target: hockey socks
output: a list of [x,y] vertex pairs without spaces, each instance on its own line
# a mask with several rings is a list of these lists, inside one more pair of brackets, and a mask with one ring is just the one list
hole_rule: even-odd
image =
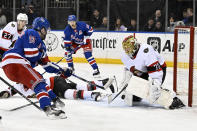
[[40,103],[40,106],[43,110],[44,108],[44,107],[52,105],[51,104],[51,99],[55,99],[56,97],[56,96],[53,92],[49,87],[49,86],[42,82],[43,83],[39,83],[34,89],[35,94],[36,92],[36,96]]
[[99,69],[98,68],[97,63],[96,62],[93,56],[92,57],[92,52],[86,52],[84,53],[86,60],[87,58],[88,63],[92,66],[93,70]]
[[92,91],[77,90],[73,89],[69,89],[65,92],[64,97],[67,99],[88,99],[93,97],[91,97]]

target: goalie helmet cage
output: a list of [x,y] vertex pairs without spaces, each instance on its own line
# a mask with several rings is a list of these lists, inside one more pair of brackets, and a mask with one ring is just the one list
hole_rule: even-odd
[[190,107],[195,104],[194,103],[195,96],[197,96],[196,92],[197,80],[197,44],[196,40],[197,42],[197,28],[196,28],[192,26],[183,26],[185,27],[178,26],[180,27],[176,27],[174,31],[174,56],[173,79],[173,89],[177,94],[178,95],[183,96],[183,99],[186,99],[186,101],[189,107]]

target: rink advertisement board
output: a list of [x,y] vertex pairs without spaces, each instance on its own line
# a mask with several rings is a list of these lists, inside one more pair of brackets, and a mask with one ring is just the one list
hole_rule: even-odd
[[[106,63],[117,64],[121,64],[121,60],[120,60],[122,49],[122,42],[124,38],[130,35],[133,35],[134,33],[124,32],[94,32],[92,36],[90,37],[92,41],[93,55],[98,63]],[[135,36],[139,42],[143,44],[146,43],[154,46],[159,53],[164,57],[167,62],[168,66],[172,66],[173,56],[173,48],[174,34],[170,33],[136,33],[135,32]],[[47,36],[45,41],[48,53],[49,56],[52,61],[57,61],[63,57],[64,55],[64,49],[60,46],[63,45],[63,35],[64,37],[63,31],[51,31]],[[87,62],[84,57],[83,50],[84,49],[80,49],[73,56],[75,62]],[[184,52],[186,47],[188,43],[187,42],[183,42],[179,44],[179,52]]]

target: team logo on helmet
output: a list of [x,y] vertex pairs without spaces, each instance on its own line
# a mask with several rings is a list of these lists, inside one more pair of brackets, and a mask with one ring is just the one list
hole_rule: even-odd
[[69,15],[68,17],[68,21],[76,21],[77,19],[75,15]]
[[48,33],[46,36],[46,37],[45,41],[44,39],[46,47],[48,52],[52,52],[53,51],[58,47],[58,43],[59,43],[58,39],[56,35],[52,33]]

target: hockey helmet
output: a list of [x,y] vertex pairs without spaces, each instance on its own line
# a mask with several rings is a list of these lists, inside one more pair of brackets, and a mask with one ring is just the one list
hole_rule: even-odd
[[45,28],[47,32],[48,31],[50,30],[50,24],[46,18],[42,17],[38,17],[34,19],[32,26],[32,28],[39,31],[43,28]]
[[24,13],[19,13],[17,16],[17,21],[23,20],[24,22],[25,20],[27,25],[28,23],[28,16]]
[[136,37],[135,39],[133,35],[131,35],[127,37],[123,40],[122,45],[123,49],[127,55],[128,53],[129,56],[133,56],[135,53],[139,48],[139,42],[138,44]]
[[69,15],[68,17],[68,21],[77,21],[77,19],[75,15]]

